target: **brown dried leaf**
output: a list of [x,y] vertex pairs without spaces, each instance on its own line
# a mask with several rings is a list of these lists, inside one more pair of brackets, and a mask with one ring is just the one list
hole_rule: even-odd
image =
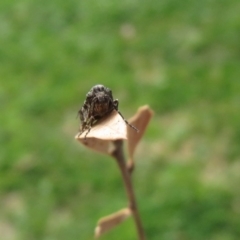
[[85,136],[87,132],[88,131],[84,131],[79,137],[79,133],[74,137],[83,144],[88,147],[96,151],[107,154],[110,154],[111,149],[112,145],[111,142],[115,140],[122,139],[127,139],[127,130],[125,121],[122,118],[118,113],[114,110],[111,114],[102,119],[98,121],[96,125],[93,126],[88,134],[87,135],[85,140]]
[[111,155],[112,150],[113,146],[113,141],[121,139],[128,139],[128,149],[129,155],[128,168],[131,172],[133,169],[133,157],[136,147],[138,143],[142,137],[149,122],[154,112],[146,105],[139,108],[137,112],[129,121],[129,122],[140,130],[138,133],[133,129],[126,125],[125,121],[122,118],[117,112],[118,111],[113,111],[111,114],[100,120],[93,126],[90,131],[85,138],[87,131],[84,131],[81,135],[77,134],[75,137],[76,139],[86,146],[96,151],[106,154]]
[[129,155],[128,168],[131,172],[132,171],[134,166],[133,157],[135,150],[137,145],[141,139],[146,129],[146,128],[154,113],[149,107],[150,106],[147,105],[140,107],[135,115],[130,119],[129,118],[129,123],[130,123],[139,129],[139,133],[137,135],[135,131],[132,131],[132,129],[127,128],[128,144],[128,151]]
[[125,208],[121,210],[108,216],[102,218],[98,221],[97,226],[95,229],[95,237],[97,238],[101,236],[104,233],[110,230],[116,226],[118,225],[125,220],[130,216],[131,216],[131,211],[129,208]]

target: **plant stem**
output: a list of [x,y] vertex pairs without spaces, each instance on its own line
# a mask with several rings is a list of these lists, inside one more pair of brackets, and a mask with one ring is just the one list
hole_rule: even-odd
[[138,239],[141,240],[145,240],[145,234],[142,225],[140,216],[138,210],[134,192],[133,189],[131,178],[128,170],[126,164],[125,158],[123,152],[123,141],[121,140],[117,140],[113,142],[114,144],[114,149],[112,153],[111,153],[114,158],[116,159],[121,172],[125,187],[129,203],[129,208],[131,209],[132,213],[135,223],[138,235]]

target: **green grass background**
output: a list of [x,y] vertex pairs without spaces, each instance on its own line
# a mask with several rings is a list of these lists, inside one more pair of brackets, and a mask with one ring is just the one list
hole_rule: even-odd
[[[20,0],[1,0],[0,5],[0,209],[0,240],[60,240],[93,239],[93,233],[97,220],[126,206],[127,202],[119,171],[111,158],[90,151],[75,141],[74,137],[78,130],[79,122],[76,116],[90,88],[99,82],[112,89],[115,98],[119,98],[121,111],[126,118],[133,115],[139,106],[149,104],[156,113],[136,153],[136,169],[133,180],[147,239],[152,240],[236,240],[240,238],[240,106],[240,4],[238,0],[204,0],[200,1],[156,0],[145,1],[129,0],[116,1],[112,0],[84,1],[78,0]],[[137,239],[133,221],[130,219],[100,239],[127,240]]]

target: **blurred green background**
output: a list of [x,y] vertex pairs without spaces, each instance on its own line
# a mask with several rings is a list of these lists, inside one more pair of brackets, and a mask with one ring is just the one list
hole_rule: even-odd
[[[156,113],[138,149],[136,156],[136,169],[133,180],[144,227],[149,240],[234,240],[240,238],[240,107],[240,1],[204,0],[200,1],[156,0],[145,1],[127,0],[120,1],[110,0],[86,1],[66,0],[1,0],[0,7],[0,148],[0,240],[60,240],[93,239],[93,233],[97,220],[126,206],[126,198],[119,171],[111,158],[90,151],[74,140],[79,127],[79,121],[76,116],[90,88],[99,82],[112,89],[115,98],[119,98],[121,111],[126,118],[131,117],[140,105],[149,104]],[[133,221],[130,219],[100,239],[129,240],[137,239]]]

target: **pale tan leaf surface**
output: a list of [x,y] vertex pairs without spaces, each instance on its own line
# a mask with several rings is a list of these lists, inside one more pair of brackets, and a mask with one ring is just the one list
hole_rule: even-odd
[[111,146],[111,142],[115,140],[123,139],[127,139],[127,130],[125,121],[122,118],[118,113],[114,110],[111,114],[104,118],[98,121],[96,125],[92,126],[92,127],[89,133],[87,135],[85,140],[85,136],[87,132],[88,131],[84,131],[79,137],[79,133],[74,137],[83,144],[88,147],[96,151],[98,151],[102,153],[109,154],[110,152]]
[[129,119],[129,123],[130,123],[139,129],[139,132],[137,132],[133,129],[131,127],[127,126],[125,122],[119,114],[115,111],[106,117],[100,120],[92,127],[90,131],[87,135],[85,140],[85,136],[87,132],[86,129],[79,137],[79,133],[75,137],[76,139],[86,146],[96,151],[110,155],[112,146],[112,141],[123,139],[128,139],[128,148],[129,156],[128,167],[131,171],[133,167],[133,158],[134,152],[138,143],[142,137],[149,122],[154,112],[150,108],[146,105],[139,108],[137,112],[133,117]]
[[145,131],[148,124],[152,117],[154,113],[149,107],[150,106],[146,105],[141,107],[140,107],[137,112],[133,117],[129,119],[129,123],[133,125],[139,129],[138,135],[133,129],[132,129],[128,127],[127,129],[128,143],[128,152],[129,156],[128,167],[131,172],[133,169],[133,157],[135,150]]
[[95,229],[95,237],[97,238],[101,236],[104,233],[110,230],[116,226],[118,225],[125,220],[130,216],[131,216],[131,211],[129,208],[125,208],[121,210],[108,216],[104,217],[99,220]]

